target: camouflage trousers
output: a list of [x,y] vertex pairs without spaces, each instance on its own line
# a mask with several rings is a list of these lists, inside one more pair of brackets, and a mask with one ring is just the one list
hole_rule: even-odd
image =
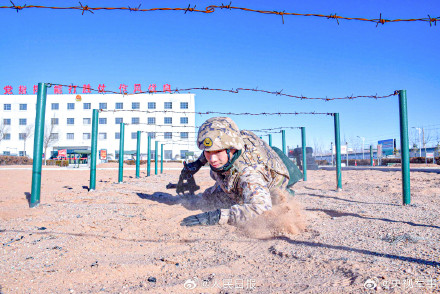
[[[238,204],[243,204],[242,198],[238,195],[225,193],[217,183],[215,185],[205,190],[202,195],[201,204],[204,208],[208,210],[223,209],[228,209],[232,206]],[[278,189],[276,188],[270,191],[272,203],[274,205],[282,203],[288,200],[287,198],[294,195],[294,191],[288,188],[282,189]]]

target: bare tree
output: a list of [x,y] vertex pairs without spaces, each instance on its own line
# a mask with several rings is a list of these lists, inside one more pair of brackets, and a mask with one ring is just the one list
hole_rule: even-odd
[[4,138],[7,133],[8,133],[9,129],[3,122],[4,121],[0,122],[0,143]]
[[26,141],[33,136],[33,129],[34,129],[33,125],[28,125],[27,127],[26,125],[25,131],[22,138],[23,139],[24,147],[25,157],[26,155]]
[[349,144],[352,148],[355,153],[360,153],[362,148],[361,146],[362,144],[360,139],[352,136],[348,141]]
[[420,142],[419,131],[416,129],[412,129],[412,130],[409,135],[409,140],[410,144],[412,147],[412,152],[414,152],[414,156],[418,157],[417,152],[420,150],[421,146],[419,146]]
[[319,156],[322,155],[322,145],[319,139],[315,138],[313,141],[314,145],[314,154],[315,156]]
[[47,148],[59,139],[56,137],[54,135],[55,126],[52,121],[50,124],[51,125],[46,125],[45,128],[43,143],[44,153],[44,162],[46,166],[47,151]]

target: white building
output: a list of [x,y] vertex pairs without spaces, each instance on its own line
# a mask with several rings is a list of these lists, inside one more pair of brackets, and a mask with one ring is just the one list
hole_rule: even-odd
[[[78,150],[91,150],[92,119],[93,109],[100,109],[98,131],[98,150],[107,149],[108,160],[118,158],[119,151],[120,123],[125,122],[125,141],[124,148],[126,154],[135,152],[137,145],[137,131],[141,131],[141,153],[144,158],[147,153],[147,136],[151,135],[151,150],[154,155],[155,144],[158,140],[159,156],[161,144],[164,144],[164,159],[172,159],[181,158],[187,152],[198,152],[196,147],[195,112],[194,94],[165,94],[140,94],[132,95],[110,94],[67,94],[47,95],[45,119],[45,137],[50,133],[51,124],[53,124],[52,136],[53,140],[47,149],[47,158],[59,149]],[[0,134],[3,130],[3,138],[0,142],[0,155],[27,155],[33,158],[34,130],[36,111],[36,95],[1,95],[0,124]]]

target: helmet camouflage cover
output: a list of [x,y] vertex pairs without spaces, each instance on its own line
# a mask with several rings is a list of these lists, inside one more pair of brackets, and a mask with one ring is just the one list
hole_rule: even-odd
[[197,142],[199,149],[204,150],[211,151],[215,151],[225,149],[232,149],[241,150],[244,146],[244,142],[241,136],[239,128],[236,124],[231,118],[227,117],[214,117],[207,120],[203,123],[199,129]]

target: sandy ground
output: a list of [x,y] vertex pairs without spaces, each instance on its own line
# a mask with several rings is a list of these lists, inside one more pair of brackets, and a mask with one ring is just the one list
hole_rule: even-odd
[[[281,229],[274,233],[265,232],[267,218],[263,217],[252,224],[259,234],[249,234],[247,230],[230,226],[196,227],[182,227],[178,224],[185,217],[205,210],[196,204],[202,191],[213,184],[207,169],[201,170],[196,176],[196,181],[202,188],[196,196],[180,196],[164,187],[170,182],[177,183],[179,170],[165,170],[163,174],[147,176],[143,167],[140,179],[136,179],[134,170],[124,171],[124,183],[117,184],[118,170],[98,170],[96,191],[88,192],[89,172],[85,170],[65,169],[43,170],[40,207],[30,209],[26,198],[31,190],[32,170],[13,170],[0,167],[0,240],[1,244],[0,293],[423,293],[440,292],[440,174],[411,173],[412,205],[401,206],[401,172],[365,171],[343,171],[343,191],[335,191],[335,171],[308,171],[308,182],[301,181],[295,185],[296,195],[290,205],[295,214],[287,214],[283,209],[276,212],[282,226],[304,224],[306,228],[296,233],[287,233]],[[118,165],[114,164],[99,167],[114,167]]]

